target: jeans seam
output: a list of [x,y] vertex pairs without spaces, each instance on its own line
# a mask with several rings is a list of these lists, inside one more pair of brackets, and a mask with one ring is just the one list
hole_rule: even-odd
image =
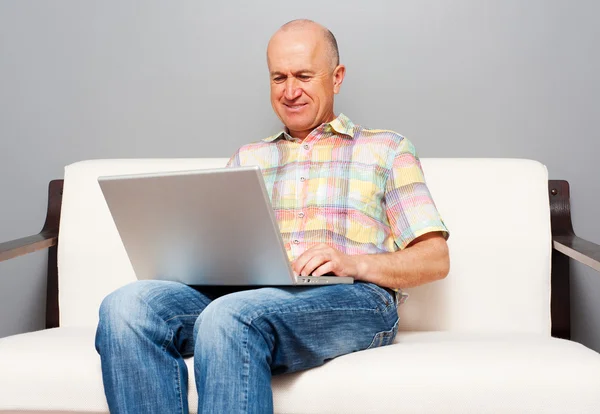
[[242,401],[242,413],[247,412],[248,406],[248,390],[249,386],[250,360],[248,345],[249,329],[249,325],[245,325],[245,334],[243,338],[244,358],[244,369],[243,376],[245,380],[244,389],[242,395],[243,400]]
[[200,314],[184,314],[180,315],[176,315],[171,317],[171,318],[164,320],[167,323],[173,320],[173,319],[185,317],[193,317],[198,318]]
[[179,396],[179,412],[183,413],[184,414],[183,403],[183,395],[181,385],[181,375],[179,367],[177,360],[174,361],[177,379],[177,392]]
[[[390,330],[383,331],[376,333],[371,343],[366,349],[370,349],[374,348],[374,345],[377,339],[379,339],[380,344],[376,347],[382,346],[384,341],[387,340],[392,337],[395,336],[396,332],[394,332],[396,329],[398,322],[398,318]],[[388,344],[386,343],[386,345],[390,345]]]
[[376,347],[375,345],[376,341],[377,341],[381,342],[381,338],[382,332],[379,332],[374,335],[373,339],[369,345],[366,349],[371,349]]
[[167,334],[163,343],[161,347],[162,351],[166,351],[168,346],[171,344],[174,338],[174,331],[169,328],[167,328],[168,330]]

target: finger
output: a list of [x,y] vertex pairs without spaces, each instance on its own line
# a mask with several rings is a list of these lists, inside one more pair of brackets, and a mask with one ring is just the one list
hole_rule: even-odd
[[307,276],[312,275],[313,271],[324,264],[325,263],[329,261],[329,260],[326,256],[319,254],[320,255],[313,256],[299,273],[303,276]]
[[327,261],[327,262],[323,264],[314,270],[312,273],[313,276],[317,276],[330,275],[335,276],[335,272],[333,271],[334,267],[335,267],[333,262],[331,261]]
[[321,252],[324,248],[329,246],[321,244],[312,247],[303,252],[296,260],[292,262],[292,270],[298,274],[301,274],[301,271],[305,266],[313,257]]
[[314,253],[309,250],[308,250],[304,252],[297,258],[292,262],[292,270],[293,270],[295,274],[300,275],[301,270],[302,270],[308,261],[313,257]]

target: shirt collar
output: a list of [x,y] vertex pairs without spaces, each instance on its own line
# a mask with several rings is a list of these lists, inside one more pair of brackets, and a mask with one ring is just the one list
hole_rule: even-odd
[[[324,130],[332,129],[339,134],[344,135],[350,138],[354,138],[355,128],[355,124],[346,116],[341,112],[340,115],[336,118],[330,122],[322,125]],[[263,139],[264,142],[272,142],[280,138],[283,138],[289,141],[294,141],[295,139],[288,134],[287,129],[279,132],[267,138]]]

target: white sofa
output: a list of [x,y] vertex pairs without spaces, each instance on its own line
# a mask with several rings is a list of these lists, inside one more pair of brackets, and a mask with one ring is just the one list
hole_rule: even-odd
[[[422,159],[422,163],[431,192],[450,231],[451,272],[446,280],[407,290],[411,297],[399,310],[401,320],[400,331],[393,345],[343,356],[312,370],[272,378],[276,413],[600,413],[600,354],[577,343],[551,336],[551,271],[552,241],[547,169],[542,164],[527,160],[491,159]],[[99,305],[106,294],[136,279],[96,181],[100,175],[224,167],[224,159],[93,160],[66,166],[58,238],[58,300],[60,308],[60,327],[0,339],[0,413],[107,413],[98,356],[93,345]],[[55,243],[56,235],[48,221],[44,231],[37,236],[0,244],[0,260]],[[190,384],[189,403],[193,413],[197,405],[195,386]],[[568,330],[568,310],[556,308],[556,319],[561,317]],[[576,247],[554,242],[565,250],[577,251]],[[598,259],[596,250],[588,261]],[[48,309],[54,307],[51,294]]]

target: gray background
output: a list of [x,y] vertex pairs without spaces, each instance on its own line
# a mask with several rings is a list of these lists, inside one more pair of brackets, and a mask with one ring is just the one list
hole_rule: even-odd
[[[394,129],[414,141],[422,157],[509,157],[537,159],[548,166],[550,177],[570,180],[575,231],[581,236],[600,244],[600,223],[597,219],[600,192],[597,131],[600,61],[598,42],[600,3],[594,1],[524,0],[461,0],[277,1],[143,1],[0,1],[0,241],[5,241],[39,232],[45,216],[47,183],[50,179],[62,177],[62,166],[82,159],[138,157],[228,157],[238,146],[274,133],[280,126],[270,107],[265,52],[267,41],[278,26],[294,18],[308,17],[326,24],[338,38],[342,60],[349,70],[335,108],[365,126]],[[0,263],[0,337],[43,328],[45,299],[45,252]],[[572,290],[574,339],[600,351],[600,275],[581,266],[573,266]]]

